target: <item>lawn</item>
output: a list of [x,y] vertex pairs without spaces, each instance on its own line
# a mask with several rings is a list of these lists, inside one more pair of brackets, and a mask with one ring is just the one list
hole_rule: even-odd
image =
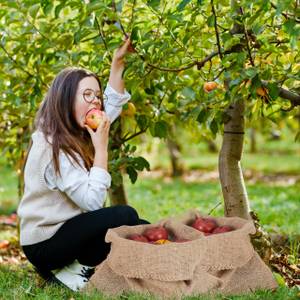
[[[213,209],[212,216],[223,216],[222,195],[217,172],[217,154],[207,152],[205,143],[183,146],[183,160],[187,171],[185,176],[175,179],[168,176],[170,164],[167,151],[163,144],[152,141],[151,152],[147,152],[147,147],[140,147],[143,155],[150,161],[152,169],[159,171],[141,175],[133,186],[126,175],[125,180],[126,191],[130,205],[134,206],[142,217],[154,223],[162,218],[180,214],[188,209],[195,208],[202,212],[207,213]],[[293,145],[291,138],[288,143],[278,142],[268,142],[265,148],[256,154],[249,153],[246,145],[242,163],[246,176],[246,182],[251,208],[258,214],[262,225],[268,232],[288,235],[293,243],[294,256],[298,255],[299,242],[300,224],[299,220],[300,202],[300,181],[297,176],[299,176],[300,164],[298,145]],[[41,280],[33,271],[31,266],[26,261],[20,264],[5,264],[0,266],[0,299],[108,299],[98,294],[80,295],[59,287],[49,286],[43,286]],[[6,166],[3,157],[0,161],[0,172],[2,176],[0,186],[0,214],[8,214],[15,210],[18,202],[17,179],[16,174],[10,167]],[[250,295],[230,297],[217,297],[214,299],[299,299],[299,289],[290,289],[281,285],[277,292],[263,291],[258,291]],[[0,232],[0,239],[10,239],[17,234],[15,230]],[[152,298],[131,294],[118,299],[150,299]],[[212,299],[206,297],[196,299]]]

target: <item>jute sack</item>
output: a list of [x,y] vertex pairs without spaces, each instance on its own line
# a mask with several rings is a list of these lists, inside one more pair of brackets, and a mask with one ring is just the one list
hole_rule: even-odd
[[[91,278],[86,288],[87,291],[95,288],[107,295],[116,295],[130,291],[153,294],[164,298],[169,297],[181,298],[181,296],[211,293],[238,294],[260,288],[276,288],[276,283],[270,271],[255,252],[250,242],[249,233],[254,233],[255,229],[252,222],[237,218],[214,218],[219,225],[229,224],[237,229],[229,233],[207,236],[187,225],[200,213],[192,211],[177,219],[173,218],[161,221],[156,224],[133,226],[123,226],[108,230],[106,237],[106,241],[111,243],[111,250],[106,260],[98,266],[95,273]],[[128,235],[136,233],[141,234],[148,228],[155,227],[162,224],[170,234],[169,239],[180,238],[189,239],[189,242],[179,243],[175,242],[159,245],[138,242],[127,239]]]

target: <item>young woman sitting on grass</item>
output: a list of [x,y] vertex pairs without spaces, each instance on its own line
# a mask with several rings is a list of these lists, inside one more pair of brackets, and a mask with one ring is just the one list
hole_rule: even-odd
[[[107,99],[103,99],[100,81],[96,75],[84,69],[72,68],[66,68],[57,75],[39,109],[35,122],[35,131],[32,135],[32,142],[26,163],[24,175],[25,189],[23,197],[18,209],[18,214],[20,218],[20,242],[27,258],[44,278],[52,282],[60,283],[75,291],[82,289],[98,264],[105,260],[110,250],[110,244],[105,243],[104,239],[108,229],[124,225],[135,225],[149,223],[140,219],[135,209],[129,206],[103,207],[111,181],[111,177],[107,170],[108,156],[109,125],[120,115],[123,105],[129,100],[130,96],[124,89],[122,74],[124,67],[124,56],[128,53],[131,46],[129,38],[123,45],[115,52],[112,62],[110,75],[108,84],[104,93]],[[101,110],[102,119],[98,127],[94,132],[86,123],[86,115],[92,109]]]

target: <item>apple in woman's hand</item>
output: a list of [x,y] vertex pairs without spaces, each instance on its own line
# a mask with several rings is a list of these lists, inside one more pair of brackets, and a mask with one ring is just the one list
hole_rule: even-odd
[[97,129],[100,124],[101,121],[104,113],[98,109],[94,108],[90,110],[89,110],[86,115],[85,119],[85,123],[91,128],[93,129]]

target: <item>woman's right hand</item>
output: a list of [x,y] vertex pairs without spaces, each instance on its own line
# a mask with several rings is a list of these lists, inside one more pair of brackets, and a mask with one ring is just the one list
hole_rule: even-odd
[[94,148],[96,153],[100,151],[100,152],[107,151],[109,138],[110,120],[106,114],[107,113],[103,112],[102,119],[96,131],[94,131],[86,124],[85,126],[89,133],[91,137]]

